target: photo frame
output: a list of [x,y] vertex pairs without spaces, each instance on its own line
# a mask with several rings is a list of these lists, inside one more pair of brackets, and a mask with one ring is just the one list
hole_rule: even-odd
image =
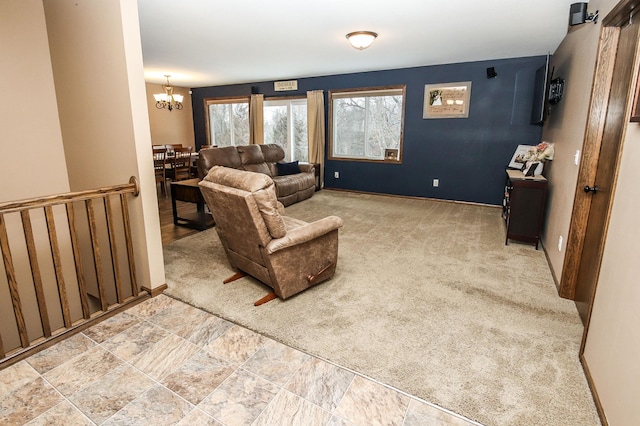
[[385,149],[384,159],[388,161],[399,161],[398,154],[398,149]]
[[423,113],[423,119],[454,118],[468,118],[471,89],[471,81],[461,82],[434,84],[429,84],[425,85]]
[[527,154],[530,149],[534,149],[536,146],[524,145],[518,145],[513,155],[511,160],[508,165],[508,168],[512,169],[521,170],[521,171],[525,168],[527,160]]

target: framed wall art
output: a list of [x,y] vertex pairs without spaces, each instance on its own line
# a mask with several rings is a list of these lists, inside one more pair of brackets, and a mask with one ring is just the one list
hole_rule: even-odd
[[471,81],[466,82],[461,82],[434,84],[425,85],[423,115],[423,119],[452,118],[467,118],[469,114],[469,106],[471,90]]

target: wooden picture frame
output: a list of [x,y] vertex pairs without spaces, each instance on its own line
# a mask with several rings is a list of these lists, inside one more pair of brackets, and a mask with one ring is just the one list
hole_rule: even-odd
[[468,118],[471,89],[471,81],[461,82],[434,84],[429,84],[425,85],[423,113],[423,119],[452,118]]

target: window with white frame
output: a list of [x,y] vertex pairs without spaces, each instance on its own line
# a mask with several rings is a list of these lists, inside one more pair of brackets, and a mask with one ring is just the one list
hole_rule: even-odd
[[264,123],[264,144],[278,144],[285,150],[285,161],[293,161],[308,162],[308,156],[307,113],[307,102],[306,98],[282,99],[265,100],[263,105]]
[[249,145],[249,98],[235,98],[233,99],[205,99],[205,103],[207,114],[207,133],[209,144],[221,147],[241,145]]
[[340,90],[341,91],[330,91],[330,159],[346,159],[370,161],[384,161],[392,157],[395,163],[401,159],[402,153],[404,110],[404,103],[406,86],[391,86],[393,87]]

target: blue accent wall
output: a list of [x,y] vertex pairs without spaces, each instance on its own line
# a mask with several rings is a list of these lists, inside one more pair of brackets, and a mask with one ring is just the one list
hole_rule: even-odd
[[[248,96],[254,91],[268,96],[305,96],[308,90],[325,90],[325,107],[328,127],[328,90],[395,85],[406,85],[405,116],[402,164],[327,160],[325,164],[325,188],[331,188],[501,205],[506,174],[505,169],[518,145],[536,145],[541,141],[542,127],[530,124],[536,69],[545,64],[546,56],[529,57],[440,65],[297,79],[298,91],[276,92],[272,81],[192,89],[192,96],[196,146],[207,144],[204,98]],[[422,119],[425,84],[457,82],[472,81],[469,117],[452,119]],[[486,73],[487,67],[494,67],[498,77],[488,79]],[[439,179],[439,187],[432,187],[432,179]],[[339,180],[333,177],[336,171],[340,174]],[[281,80],[296,79],[284,76]]]

